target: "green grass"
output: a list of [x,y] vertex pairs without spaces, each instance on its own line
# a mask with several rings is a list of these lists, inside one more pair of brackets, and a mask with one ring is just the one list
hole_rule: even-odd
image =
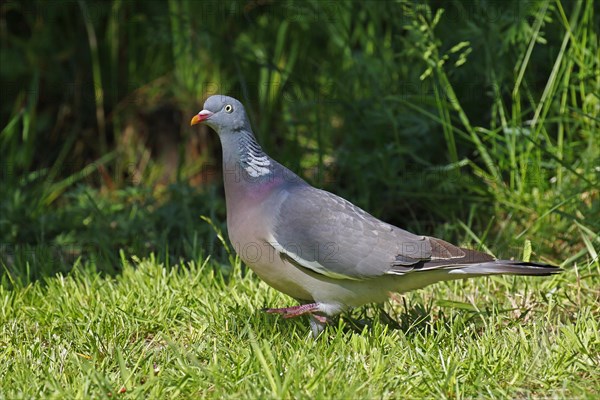
[[370,308],[359,309],[330,326],[318,340],[311,339],[307,319],[287,320],[260,312],[260,308],[289,305],[291,300],[260,282],[253,274],[244,273],[236,261],[226,276],[220,272],[224,269],[211,260],[166,266],[158,263],[155,258],[127,260],[122,253],[123,272],[115,277],[100,276],[92,265],[77,264],[68,276],[56,276],[9,290],[0,288],[0,398],[105,398],[110,395],[120,398],[463,398],[597,398],[600,385],[600,268],[597,262],[572,269],[552,278],[494,278],[442,284],[395,298],[381,310]]

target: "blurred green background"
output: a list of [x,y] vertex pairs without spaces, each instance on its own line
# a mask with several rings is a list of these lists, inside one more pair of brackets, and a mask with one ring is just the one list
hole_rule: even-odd
[[600,87],[598,31],[600,3],[592,1],[267,1],[5,1],[1,4],[0,207],[0,250],[3,285],[68,271],[79,260],[92,260],[98,270],[117,273],[121,249],[126,256],[156,253],[160,260],[202,260],[209,255],[225,262],[226,255],[202,214],[223,228],[225,219],[218,137],[206,127],[189,128],[189,121],[210,94],[220,93],[237,97],[245,104],[258,139],[269,154],[317,186],[333,191],[385,220],[418,233],[434,235],[469,246],[490,248],[498,257],[521,257],[533,247],[532,258],[559,264],[592,257],[600,226],[599,186],[600,162]]

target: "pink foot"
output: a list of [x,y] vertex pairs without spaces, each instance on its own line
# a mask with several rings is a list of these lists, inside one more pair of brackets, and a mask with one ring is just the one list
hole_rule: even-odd
[[323,316],[317,315],[312,313],[319,310],[319,304],[315,303],[310,303],[297,306],[282,308],[269,308],[262,310],[268,313],[275,314],[281,314],[285,318],[291,318],[306,314],[310,314],[321,323],[327,322],[327,318]]

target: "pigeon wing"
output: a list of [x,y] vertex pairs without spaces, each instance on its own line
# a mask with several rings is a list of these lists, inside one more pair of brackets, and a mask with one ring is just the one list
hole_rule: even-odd
[[301,185],[286,189],[289,193],[278,209],[272,235],[268,240],[283,258],[299,266],[331,278],[360,280],[388,274],[402,274],[418,269],[427,269],[427,262],[432,261],[431,266],[437,268],[444,266],[444,262],[466,257],[464,250],[438,239],[416,235],[381,221],[349,202],[331,193],[305,185]]

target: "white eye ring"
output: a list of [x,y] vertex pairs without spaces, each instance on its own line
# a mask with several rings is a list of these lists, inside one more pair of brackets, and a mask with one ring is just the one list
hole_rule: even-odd
[[229,104],[227,104],[224,108],[225,112],[230,113],[233,111],[233,107]]

